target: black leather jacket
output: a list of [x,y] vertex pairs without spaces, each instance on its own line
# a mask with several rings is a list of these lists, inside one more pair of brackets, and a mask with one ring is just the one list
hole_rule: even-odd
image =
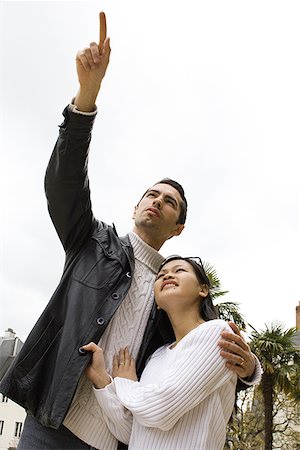
[[[113,315],[129,290],[134,266],[133,252],[128,237],[119,238],[114,227],[98,221],[92,215],[87,168],[88,152],[94,118],[73,113],[66,108],[63,113],[65,118],[46,172],[45,186],[49,212],[66,253],[66,257],[64,271],[60,282],[44,311],[29,335],[21,351],[1,383],[0,391],[32,413],[43,425],[58,428],[63,421],[73,397],[80,377],[91,356],[80,351],[81,346],[91,341],[98,342]],[[147,358],[164,341],[158,329],[156,310],[153,306],[137,361],[137,369],[140,374]]]

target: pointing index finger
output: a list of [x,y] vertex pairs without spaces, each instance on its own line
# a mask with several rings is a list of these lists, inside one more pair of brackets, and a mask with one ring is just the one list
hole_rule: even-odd
[[104,42],[106,38],[107,32],[106,21],[106,17],[104,12],[100,12],[99,16],[100,24],[100,29],[99,44],[99,48],[100,52],[102,51]]

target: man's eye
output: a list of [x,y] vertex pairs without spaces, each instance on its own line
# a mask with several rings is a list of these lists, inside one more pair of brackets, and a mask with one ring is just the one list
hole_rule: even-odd
[[173,208],[176,208],[176,202],[172,199],[166,199],[166,203],[170,204]]

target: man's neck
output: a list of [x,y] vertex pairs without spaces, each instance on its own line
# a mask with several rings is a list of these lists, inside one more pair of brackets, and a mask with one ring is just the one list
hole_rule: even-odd
[[134,225],[133,232],[138,235],[140,239],[141,239],[147,244],[156,250],[159,251],[163,244],[164,244],[165,240],[159,239],[158,238],[153,236],[147,232],[138,228],[135,226]]

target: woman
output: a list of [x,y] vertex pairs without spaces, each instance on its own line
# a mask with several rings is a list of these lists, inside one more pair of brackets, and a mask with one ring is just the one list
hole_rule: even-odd
[[85,350],[93,352],[92,364],[85,370],[87,375],[93,383],[96,397],[106,415],[107,424],[113,434],[124,443],[129,443],[129,449],[176,450],[190,449],[213,450],[223,449],[225,440],[226,426],[233,409],[235,396],[236,375],[227,369],[221,356],[217,343],[223,330],[232,331],[226,322],[217,318],[209,292],[209,282],[202,265],[201,260],[197,263],[194,258],[184,258],[174,256],[165,260],[160,269],[155,282],[154,289],[155,299],[163,317],[166,313],[174,332],[175,340],[157,350],[150,358],[142,374],[140,381],[137,381],[134,362],[127,349],[122,349],[114,356],[112,377],[106,372],[102,350],[93,343],[83,346]]

